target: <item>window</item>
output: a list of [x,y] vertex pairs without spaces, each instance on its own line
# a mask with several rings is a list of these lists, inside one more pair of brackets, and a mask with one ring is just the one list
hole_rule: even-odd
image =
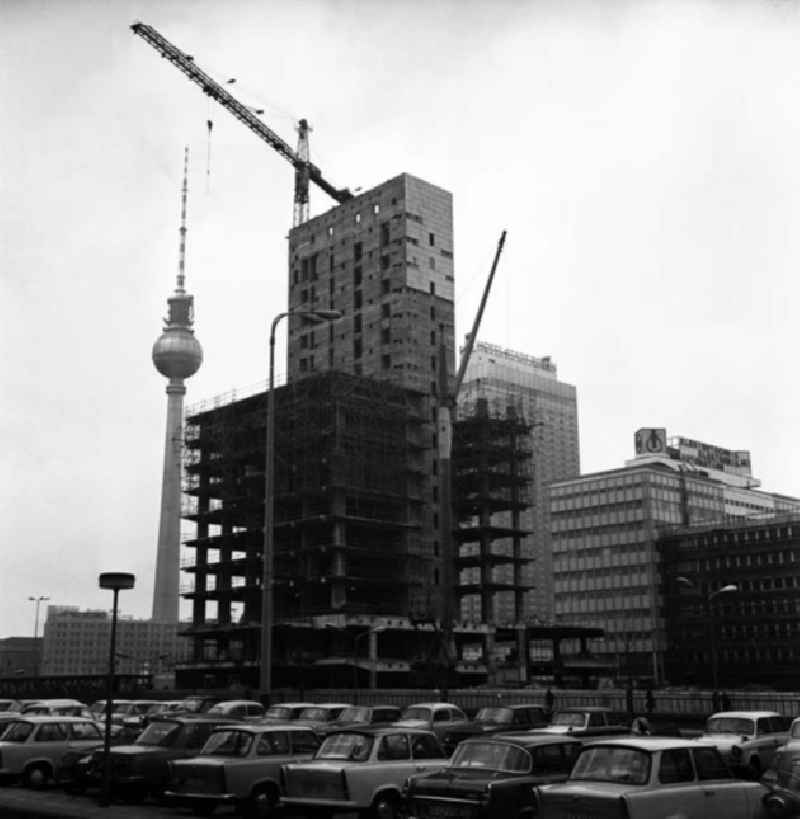
[[384,279],[381,283],[382,287],[382,294],[387,295],[390,291],[391,283],[388,279]]
[[390,318],[391,312],[391,306],[389,302],[384,302],[381,306],[381,310],[382,318]]
[[383,354],[381,358],[382,369],[391,369],[391,356],[388,354]]
[[377,757],[380,760],[405,760],[410,758],[410,754],[408,738],[405,734],[388,734],[381,739]]
[[436,291],[434,282],[430,282],[430,286],[429,284],[430,289],[430,293],[435,295]]
[[358,225],[358,223],[359,225],[361,220],[361,216],[360,212],[356,212],[354,216],[354,223]]
[[354,339],[353,346],[353,352],[354,358],[359,359],[362,355],[362,342],[360,338],[356,338],[358,339]]
[[291,732],[292,754],[314,754],[319,746],[319,740],[312,730],[306,731]]
[[360,261],[363,255],[363,242],[356,242],[353,247],[354,253],[354,261]]
[[659,782],[666,784],[671,783],[694,781],[694,772],[690,755],[688,749],[684,748],[674,749],[664,750],[661,755],[659,771]]
[[37,742],[54,742],[65,741],[67,737],[66,732],[62,724],[58,723],[46,723],[39,726],[39,729],[35,735],[34,740]]
[[435,737],[428,735],[418,735],[413,737],[411,748],[413,759],[437,759],[445,757]]
[[279,731],[281,732],[270,732],[262,734],[258,741],[256,749],[256,756],[289,755],[289,742],[287,732]]
[[380,212],[380,205],[376,202],[373,206],[373,214],[377,216]]
[[430,332],[430,344],[433,346],[437,345],[436,344],[436,331],[434,330]]
[[697,771],[698,779],[702,780],[719,779],[731,779],[732,775],[722,758],[717,749],[713,747],[702,747],[693,749],[692,753]]
[[354,308],[359,310],[362,306],[363,300],[363,295],[361,290],[356,290],[354,293]]
[[357,287],[361,285],[362,281],[362,269],[360,266],[356,266],[353,271],[354,281],[354,286]]
[[390,336],[390,328],[383,328],[381,331],[381,344],[389,344],[391,339]]
[[433,233],[429,233],[429,245],[434,247],[435,243],[435,234]]
[[388,222],[383,222],[380,227],[380,242],[381,246],[385,246],[389,244],[390,240],[390,232],[389,227],[390,227]]
[[358,314],[354,315],[353,324],[353,330],[357,333],[362,331],[362,314],[358,313]]
[[429,261],[429,265],[430,269],[434,270],[435,268],[435,258],[430,256]]

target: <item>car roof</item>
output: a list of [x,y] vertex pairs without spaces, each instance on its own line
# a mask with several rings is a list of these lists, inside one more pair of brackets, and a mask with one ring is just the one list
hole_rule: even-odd
[[227,706],[233,706],[251,704],[260,705],[262,704],[255,700],[247,700],[243,699],[241,700],[226,700],[215,703],[212,707]]
[[26,707],[36,707],[40,706],[57,707],[63,706],[86,707],[86,704],[76,699],[68,698],[46,698],[33,701],[26,704]]
[[481,737],[477,736],[464,740],[464,742],[492,742],[496,741],[507,742],[512,742],[526,748],[548,745],[561,744],[582,745],[581,740],[570,736],[569,734],[560,735],[546,734],[533,734],[525,732],[518,733],[508,733],[496,734],[485,737]]
[[349,703],[344,703],[326,702],[324,703],[315,703],[308,706],[308,707],[329,708],[344,708],[351,707]]
[[271,707],[285,707],[292,708],[311,707],[315,705],[315,703],[307,702],[280,702],[278,703],[272,703]]
[[457,708],[458,710],[462,710],[458,706],[448,702],[417,702],[419,703],[414,703],[405,707],[406,709],[410,708],[421,707],[434,708],[438,707]]
[[220,714],[196,713],[179,713],[173,714],[166,713],[154,715],[150,724],[161,722],[180,723],[205,722],[210,722],[221,723],[222,721],[232,719],[229,715]]
[[722,712],[717,712],[712,714],[709,718],[725,717],[738,718],[754,719],[766,717],[780,717],[782,715],[774,711],[724,711]]
[[299,725],[295,722],[279,723],[249,723],[222,724],[213,730],[230,730],[243,731],[249,733],[258,733],[284,731],[297,732],[308,732],[313,729],[305,725]]
[[631,747],[649,751],[667,750],[679,748],[708,747],[715,747],[715,743],[711,740],[704,741],[696,739],[660,737],[636,737],[632,736],[616,739],[608,739],[585,743],[583,748],[590,748],[602,746]]
[[394,725],[386,726],[378,726],[370,725],[370,726],[347,728],[336,730],[328,734],[329,737],[338,734],[354,734],[359,735],[363,734],[374,735],[381,735],[398,733],[407,733],[420,734],[434,736],[433,732],[423,729],[417,728],[408,728],[401,726]]
[[58,715],[24,714],[18,714],[12,721],[28,722],[37,724],[41,723],[54,722],[83,723],[90,722],[94,725],[94,720],[88,717],[82,717]]
[[595,712],[611,712],[612,709],[602,706],[570,706],[566,707],[561,707],[555,708],[556,712],[576,712],[580,713]]

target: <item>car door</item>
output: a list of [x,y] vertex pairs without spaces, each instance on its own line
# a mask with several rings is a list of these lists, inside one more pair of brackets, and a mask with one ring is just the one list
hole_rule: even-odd
[[409,737],[406,733],[396,733],[387,733],[381,737],[377,751],[376,759],[380,764],[374,784],[378,789],[384,784],[394,784],[400,787],[408,776],[415,772],[411,757]]
[[742,790],[746,783],[735,779],[716,748],[708,745],[690,749],[696,769],[702,810],[697,816],[702,818],[709,817],[724,817],[724,819],[746,819],[747,801],[743,796]]
[[84,722],[77,722],[69,724],[69,746],[70,750],[81,751],[96,747],[103,743],[103,736],[94,722],[88,720]]
[[61,761],[68,748],[68,734],[63,723],[55,721],[40,724],[28,742],[29,748],[29,760],[38,759],[50,761],[55,772],[60,767]]
[[420,773],[440,767],[446,763],[446,756],[439,743],[434,736],[427,734],[417,734],[411,736],[411,751],[414,768],[414,773]]

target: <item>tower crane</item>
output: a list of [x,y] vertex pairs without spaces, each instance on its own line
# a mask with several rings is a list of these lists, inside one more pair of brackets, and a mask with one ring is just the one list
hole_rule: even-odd
[[324,178],[320,169],[309,161],[308,142],[309,126],[307,120],[301,119],[298,124],[298,147],[296,151],[264,123],[245,105],[239,101],[222,86],[196,65],[192,56],[181,51],[152,27],[138,21],[131,26],[132,31],[147,42],[201,88],[207,94],[292,164],[295,170],[294,205],[294,227],[308,220],[309,181],[313,182],[339,204],[354,197],[348,188],[337,188]]

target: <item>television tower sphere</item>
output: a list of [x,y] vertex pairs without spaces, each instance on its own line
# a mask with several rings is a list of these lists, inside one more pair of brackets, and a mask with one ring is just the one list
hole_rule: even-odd
[[198,371],[203,359],[202,347],[190,329],[182,327],[168,327],[152,346],[152,360],[157,370],[164,376],[171,379],[185,379],[190,377]]

